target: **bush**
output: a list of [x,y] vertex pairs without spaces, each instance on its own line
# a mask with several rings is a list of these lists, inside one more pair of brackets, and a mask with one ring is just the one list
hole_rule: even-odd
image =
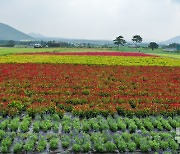
[[105,142],[105,147],[107,152],[114,152],[116,150],[116,146],[113,142],[109,141],[106,143]]
[[130,152],[134,152],[136,149],[136,143],[131,141],[128,143],[127,144],[128,148]]
[[83,144],[82,145],[82,151],[85,152],[89,152],[91,149],[91,142],[87,142]]
[[179,147],[179,143],[178,145],[172,138],[169,142],[169,147],[174,151],[178,150]]
[[25,151],[32,152],[34,148],[35,143],[33,142],[35,141],[30,140],[28,141],[27,141],[23,148],[24,148]]
[[160,147],[159,142],[158,142],[154,140],[155,141],[150,141],[150,145],[152,150],[157,151]]
[[40,121],[35,121],[33,125],[33,131],[37,133],[40,131],[40,125],[41,125]]
[[80,152],[81,150],[81,145],[77,144],[73,144],[72,148],[74,152]]
[[125,141],[119,141],[118,144],[118,148],[120,152],[125,152],[127,148],[127,145]]
[[38,142],[37,149],[40,153],[41,152],[44,150],[45,150],[47,143],[47,142],[44,138],[40,138],[42,139]]
[[67,135],[62,135],[61,138],[61,143],[63,148],[68,148],[68,147],[70,144],[70,137]]
[[50,139],[50,149],[57,149],[58,148],[58,144],[59,142],[58,138],[54,138]]
[[14,148],[14,152],[17,153],[22,151],[23,147],[23,143],[15,143]]
[[164,150],[168,149],[169,145],[167,141],[160,141],[160,148]]

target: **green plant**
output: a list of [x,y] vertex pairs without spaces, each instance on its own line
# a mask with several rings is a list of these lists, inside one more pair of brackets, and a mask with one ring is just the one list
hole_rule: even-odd
[[148,152],[150,148],[150,146],[148,142],[146,141],[141,141],[140,146],[141,151],[144,152]]
[[129,141],[131,140],[131,134],[127,133],[128,132],[123,132],[122,135],[123,139],[128,142]]
[[85,119],[82,123],[82,129],[84,132],[88,132],[89,131],[91,127],[89,122],[86,120]]
[[12,120],[11,121],[8,125],[8,126],[12,131],[16,131],[18,128],[20,119],[19,118],[15,118]]
[[169,142],[169,147],[174,151],[178,150],[179,146],[179,144],[178,144],[172,139],[170,139]]
[[116,149],[116,145],[111,141],[109,141],[105,143],[105,147],[107,152],[114,152]]
[[152,150],[157,151],[160,147],[159,142],[158,142],[154,140],[149,142]]
[[121,140],[117,143],[119,144],[117,145],[120,152],[125,152],[127,148],[127,145],[125,141]]
[[45,120],[43,121],[42,121],[40,126],[42,129],[42,130],[46,132],[50,129],[51,129],[52,125],[51,121],[49,120]]
[[166,141],[160,141],[160,148],[164,150],[166,150],[169,146],[168,142]]
[[127,143],[127,146],[130,152],[134,152],[136,149],[136,143],[131,141]]
[[52,119],[55,121],[59,122],[60,118],[58,114],[56,113],[52,115]]
[[135,123],[133,122],[129,124],[129,130],[131,133],[136,131],[137,129],[137,127]]
[[53,149],[57,149],[58,147],[59,139],[54,137],[50,139],[50,148]]
[[89,141],[82,144],[82,151],[85,152],[89,152],[91,149],[91,142]]
[[43,152],[41,151],[45,150],[47,143],[47,141],[43,138],[41,138],[41,140],[39,140],[37,147],[37,149],[39,152]]
[[35,121],[33,125],[33,131],[38,133],[40,130],[40,125],[41,125],[40,121]]
[[15,143],[14,148],[14,152],[17,153],[22,151],[23,147],[23,143],[21,142],[19,143]]
[[71,141],[69,136],[64,134],[61,136],[61,143],[63,148],[68,148],[69,144],[70,146],[70,141]]
[[8,123],[9,125],[9,120],[5,120],[1,122],[0,125],[0,129],[4,129],[3,130],[7,129]]
[[59,123],[57,122],[53,124],[54,131],[57,132],[59,131]]
[[74,143],[76,144],[73,144],[72,148],[74,152],[80,152],[81,150],[81,145]]
[[34,142],[33,140],[28,140],[23,147],[25,151],[32,152],[34,148],[35,143]]
[[0,142],[4,137],[6,133],[4,132],[6,131],[0,130]]

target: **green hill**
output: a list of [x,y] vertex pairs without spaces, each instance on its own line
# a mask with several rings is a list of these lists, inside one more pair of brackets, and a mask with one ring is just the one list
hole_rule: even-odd
[[0,24],[0,40],[13,40],[17,41],[24,40],[34,40],[34,38],[24,33],[9,26],[5,24],[1,23]]

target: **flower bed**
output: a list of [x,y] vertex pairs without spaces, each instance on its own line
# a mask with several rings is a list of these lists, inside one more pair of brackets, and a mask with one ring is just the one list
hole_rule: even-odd
[[98,66],[78,65],[64,64],[60,65],[54,64],[0,64],[0,111],[1,115],[12,115],[26,111],[31,115],[35,115],[37,113],[58,113],[62,116],[64,112],[71,112],[75,115],[82,117],[92,117],[101,114],[105,116],[116,113],[123,115],[132,116],[135,114],[139,116],[160,114],[169,115],[179,114],[180,104],[180,89],[179,85],[180,71],[179,67],[145,67],[134,66],[130,67],[120,66]]

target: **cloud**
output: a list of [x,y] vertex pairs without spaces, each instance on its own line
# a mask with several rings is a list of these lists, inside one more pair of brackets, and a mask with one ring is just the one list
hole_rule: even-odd
[[123,35],[126,39],[131,39],[132,35],[139,34],[146,38],[152,38],[162,40],[164,40],[174,36],[180,34],[180,5],[177,5],[178,0],[112,0],[0,0],[0,22],[3,22],[13,26],[27,33],[32,32],[41,33],[45,35],[52,36],[56,36],[74,38],[99,39],[112,39],[118,35]]

